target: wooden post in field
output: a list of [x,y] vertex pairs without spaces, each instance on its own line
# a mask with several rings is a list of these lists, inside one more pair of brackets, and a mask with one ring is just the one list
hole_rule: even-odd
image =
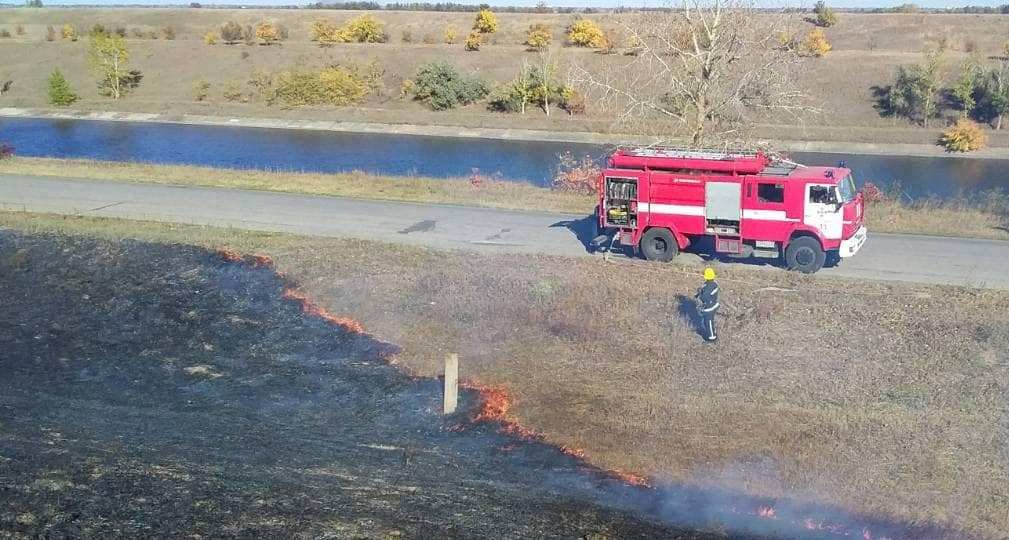
[[446,416],[455,412],[457,406],[458,396],[458,358],[457,354],[453,353],[446,356],[444,378],[444,396],[443,411]]

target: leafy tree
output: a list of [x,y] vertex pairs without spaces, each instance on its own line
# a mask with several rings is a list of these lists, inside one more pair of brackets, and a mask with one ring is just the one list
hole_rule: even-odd
[[43,5],[43,1],[41,0],[26,0],[25,5],[26,7],[31,8],[40,8],[44,7]]
[[943,51],[939,49],[931,49],[925,53],[925,58],[923,62],[912,66],[899,66],[896,81],[890,88],[886,99],[888,107],[894,113],[914,119],[920,119],[922,125],[927,127],[929,118],[933,117],[937,110],[936,106],[942,74]]
[[93,34],[90,38],[88,53],[89,64],[98,77],[98,85],[103,94],[118,100],[125,94],[127,90],[136,86],[142,76],[139,71],[131,71],[128,66],[129,56],[125,39],[120,36],[101,34]]
[[951,89],[951,93],[960,104],[961,108],[961,118],[968,118],[975,107],[976,102],[975,97],[980,76],[979,64],[976,58],[971,58],[962,66],[960,74],[955,84]]
[[458,29],[454,26],[450,25],[445,28],[444,35],[444,42],[447,44],[455,44],[458,39]]
[[552,30],[548,24],[537,23],[530,26],[527,32],[525,43],[530,49],[537,50],[543,49],[549,46],[552,40]]
[[602,48],[606,46],[607,39],[602,29],[593,21],[586,19],[582,19],[572,24],[568,29],[567,34],[568,42],[574,46],[583,47]]
[[413,79],[414,83],[414,98],[425,103],[434,110],[445,110],[468,104],[483,98],[488,94],[487,84],[482,80],[474,76],[463,75],[452,65],[443,61],[438,61],[421,66]]
[[68,106],[75,102],[80,98],[73,92],[69,83],[59,69],[54,69],[48,80],[48,100],[51,105],[60,106]]
[[271,45],[277,42],[281,39],[281,32],[277,25],[268,21],[262,21],[255,26],[255,36],[263,45]]
[[987,142],[987,138],[981,127],[976,123],[966,118],[961,118],[951,127],[944,131],[940,139],[940,143],[949,151],[954,152],[969,152],[978,150],[984,148]]
[[835,11],[826,5],[826,3],[822,0],[818,0],[814,6],[813,12],[815,16],[815,25],[822,27],[831,27],[837,23],[837,15]]
[[815,28],[808,33],[801,45],[802,52],[811,56],[818,57],[822,57],[829,53],[832,47],[827,39],[823,30],[819,28]]
[[981,79],[979,92],[982,100],[982,104],[994,118],[995,122],[994,129],[1001,130],[1003,117],[1009,113],[1009,62],[1003,62],[988,70]]
[[482,34],[485,34],[497,32],[499,27],[499,23],[495,14],[491,10],[484,8],[479,11],[476,16],[473,27],[473,30]]
[[318,42],[321,46],[326,47],[331,46],[336,43],[343,42],[339,35],[337,26],[331,21],[326,19],[318,19],[312,23],[310,30],[312,40]]
[[378,19],[370,15],[364,15],[348,20],[338,33],[339,37],[343,42],[372,43],[383,43],[389,39],[383,30],[385,24]]
[[229,21],[221,25],[220,30],[220,35],[226,44],[235,44],[243,39],[243,29],[241,25],[234,21]]
[[482,37],[480,33],[475,31],[470,33],[467,37],[464,42],[464,47],[466,51],[474,52],[479,50],[482,44]]

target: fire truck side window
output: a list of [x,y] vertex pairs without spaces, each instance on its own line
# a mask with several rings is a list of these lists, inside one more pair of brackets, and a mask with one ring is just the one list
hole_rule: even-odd
[[769,203],[784,203],[784,188],[783,184],[777,183],[758,183],[757,195],[760,202]]
[[833,187],[829,186],[813,185],[809,187],[809,202],[825,204],[834,204],[837,202],[834,193]]

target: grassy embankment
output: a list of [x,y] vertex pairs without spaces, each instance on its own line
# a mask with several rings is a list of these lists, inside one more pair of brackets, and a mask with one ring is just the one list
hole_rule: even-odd
[[665,265],[539,256],[525,257],[517,267],[513,257],[439,251],[375,243],[124,221],[0,213],[0,228],[186,243],[271,255],[282,272],[300,285],[304,293],[335,314],[359,319],[370,333],[404,348],[397,362],[422,375],[438,375],[444,353],[460,352],[463,377],[507,386],[514,397],[513,416],[557,444],[584,449],[592,462],[605,467],[632,470],[666,480],[716,486],[772,497],[791,497],[918,523],[938,523],[994,539],[1009,529],[1009,458],[1004,451],[1009,435],[1009,356],[1009,294],[998,291],[882,283],[760,272],[744,266],[726,267],[720,279],[725,300],[721,343],[712,348],[702,344],[685,317],[697,279],[694,269]]
[[[111,181],[233,188],[370,199],[490,207],[495,208],[581,214],[590,212],[596,203],[593,196],[561,192],[517,182],[490,181],[476,187],[462,179],[443,179],[379,176],[356,172],[339,174],[306,173],[216,169],[202,167],[16,157],[0,162],[0,173],[78,178]],[[985,208],[961,201],[946,203],[928,201],[912,205],[891,200],[872,204],[867,211],[868,225],[872,231],[898,233],[969,237],[1009,240],[1009,225],[997,206],[1006,207],[1006,201],[996,202]]]
[[[323,49],[309,39],[312,22],[323,16],[338,25],[365,12],[340,10],[80,8],[3,9],[0,27],[13,33],[19,24],[25,33],[0,40],[0,75],[15,82],[0,100],[0,107],[47,107],[46,81],[53,68],[60,68],[81,99],[71,108],[89,111],[154,112],[164,114],[211,114],[227,117],[255,117],[571,131],[640,134],[642,126],[616,121],[621,112],[592,99],[586,114],[571,116],[556,110],[548,116],[534,108],[521,115],[490,111],[486,101],[447,111],[433,111],[418,102],[400,97],[401,86],[425,63],[444,60],[495,85],[514,80],[524,62],[538,62],[523,43],[530,24],[541,23],[552,27],[554,55],[562,77],[574,63],[601,73],[639,72],[643,67],[629,65],[635,57],[564,46],[564,29],[579,16],[564,14],[499,14],[500,28],[478,52],[467,52],[461,43],[473,22],[474,13],[369,12],[383,21],[391,41],[371,44],[347,43]],[[755,134],[762,139],[935,145],[943,126],[959,116],[955,106],[943,104],[942,116],[925,129],[909,119],[881,116],[874,91],[893,83],[898,66],[920,62],[923,48],[942,42],[948,47],[943,75],[952,85],[962,64],[975,54],[987,59],[1000,54],[1009,29],[1009,18],[998,15],[862,14],[843,13],[837,24],[824,30],[834,50],[822,58],[810,59],[793,75],[824,113],[799,124],[788,114],[763,119]],[[282,107],[268,105],[248,82],[258,70],[273,72],[295,67],[314,68],[335,64],[378,62],[384,69],[379,90],[371,93],[364,102],[352,107]],[[131,68],[141,70],[145,78],[126,98],[115,101],[100,95],[86,56],[87,39],[45,41],[47,25],[59,30],[66,24],[74,25],[82,36],[95,24],[127,30]],[[288,27],[291,36],[278,46],[204,44],[203,36],[228,21],[251,26],[265,19]],[[634,24],[636,13],[604,13],[585,16],[617,35],[618,43],[626,45],[625,25]],[[1009,130],[988,130],[990,147],[1009,147]],[[792,29],[801,37],[815,27],[797,13],[792,18]],[[199,80],[210,84],[207,96],[196,101],[193,87]],[[444,44],[444,32],[450,25],[460,33],[456,43]],[[173,40],[159,36],[169,26],[173,31]]]

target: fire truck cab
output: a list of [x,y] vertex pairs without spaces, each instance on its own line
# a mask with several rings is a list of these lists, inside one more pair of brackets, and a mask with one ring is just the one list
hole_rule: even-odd
[[612,242],[636,248],[648,260],[669,261],[683,249],[704,237],[712,237],[715,252],[735,257],[781,258],[787,268],[806,273],[817,272],[830,257],[838,261],[857,253],[866,240],[863,197],[856,189],[850,170],[841,165],[837,167],[806,166],[783,160],[775,160],[763,153],[734,153],[702,152],[660,148],[619,149],[610,158],[599,179],[597,217],[600,230],[613,232]]

